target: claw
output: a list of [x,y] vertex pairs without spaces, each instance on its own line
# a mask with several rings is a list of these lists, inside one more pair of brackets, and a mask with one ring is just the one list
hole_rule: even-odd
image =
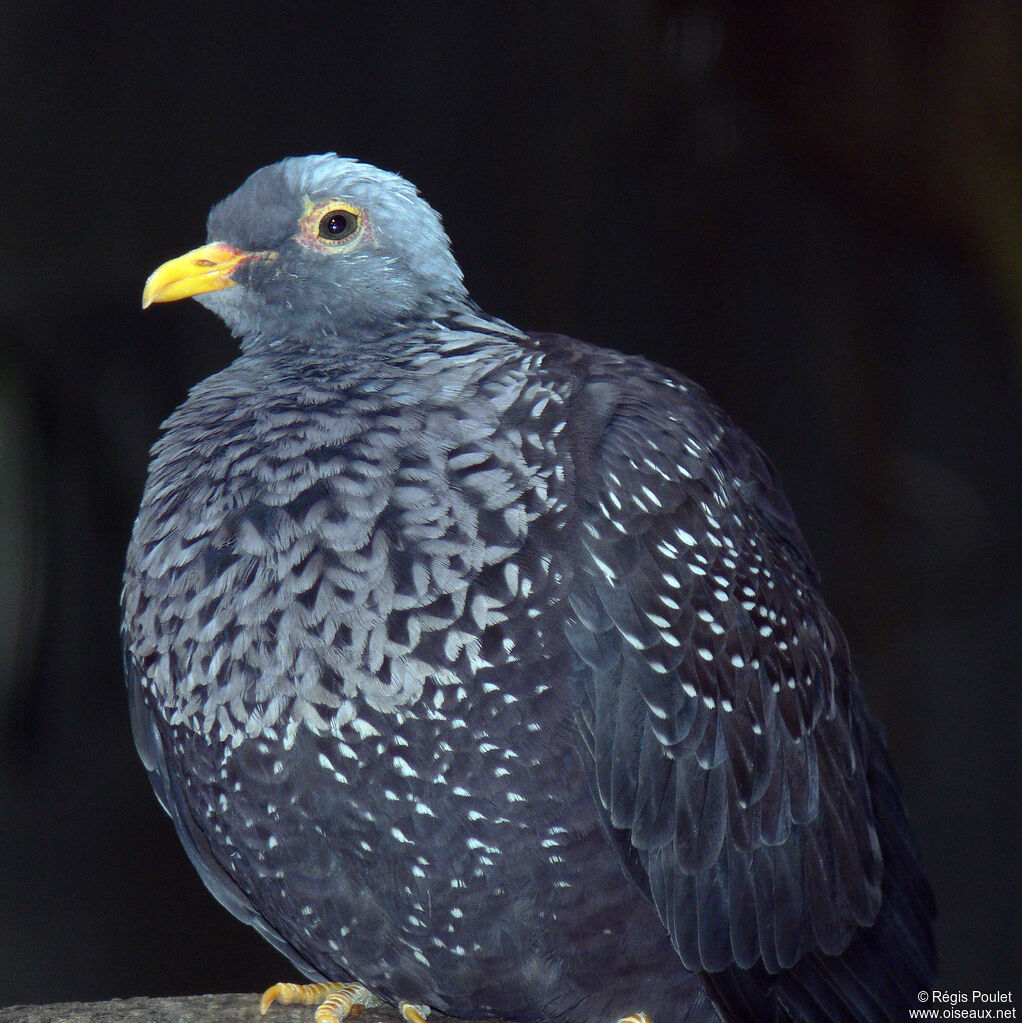
[[428,1007],[414,1005],[406,1001],[402,1001],[399,1005],[399,1010],[407,1023],[427,1023],[425,1018],[429,1013]]
[[379,999],[361,984],[332,982],[306,984],[284,983],[275,984],[264,992],[260,1000],[260,1012],[264,1015],[273,1003],[313,1005],[317,1006],[314,1016],[315,1023],[341,1023],[346,1019],[359,1016],[367,1008],[381,1004]]

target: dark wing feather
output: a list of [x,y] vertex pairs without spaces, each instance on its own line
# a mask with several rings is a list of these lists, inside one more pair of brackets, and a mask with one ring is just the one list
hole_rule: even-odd
[[[582,508],[580,568],[570,600],[576,615],[566,629],[584,678],[579,729],[594,761],[595,788],[605,817],[632,874],[652,898],[686,967],[719,975],[718,1005],[737,1005],[735,1018],[772,1018],[773,976],[811,958],[805,1001],[855,1000],[840,969],[818,965],[852,948],[879,918],[884,864],[871,776],[877,756],[887,758],[856,687],[843,636],[820,597],[816,570],[770,466],[754,446],[691,383],[642,361],[589,351],[588,373],[598,391],[601,428],[577,465]],[[924,909],[907,926],[914,945],[926,944],[930,924]],[[882,822],[914,850],[902,812]],[[758,983],[726,981],[746,970],[758,971]],[[867,1008],[853,1019],[885,1019]],[[584,387],[575,408],[586,415]]]
[[152,713],[140,680],[141,676],[129,654],[125,650],[124,657],[130,716],[135,743],[159,801],[172,820],[180,840],[190,860],[208,889],[220,903],[242,922],[252,926],[275,948],[283,954],[309,979],[320,981],[327,979],[306,960],[255,910],[247,896],[213,855],[210,845],[190,810],[176,774],[168,766],[165,740],[158,723],[161,719]]

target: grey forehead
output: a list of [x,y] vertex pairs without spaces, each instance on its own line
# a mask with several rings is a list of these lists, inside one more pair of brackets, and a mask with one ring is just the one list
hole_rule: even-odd
[[439,218],[419,196],[415,187],[398,175],[352,159],[326,154],[319,156],[289,158],[256,171],[240,187],[211,210],[207,225],[209,241],[222,240],[245,249],[275,247],[293,235],[305,200],[341,199],[372,208],[377,217],[398,226],[403,222],[416,222],[439,228]]

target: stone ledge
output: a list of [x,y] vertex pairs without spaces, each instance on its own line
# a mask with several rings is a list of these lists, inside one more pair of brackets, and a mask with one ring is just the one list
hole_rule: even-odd
[[[314,1006],[274,1005],[265,1017],[259,1014],[259,994],[212,994],[197,996],[166,998],[135,998],[102,1002],[70,1002],[44,1006],[32,1005],[16,1005],[0,1008],[0,1023],[313,1023]],[[358,1019],[358,1023],[405,1023],[395,1008],[384,1006],[367,1010]],[[466,1023],[432,1013],[428,1023]]]

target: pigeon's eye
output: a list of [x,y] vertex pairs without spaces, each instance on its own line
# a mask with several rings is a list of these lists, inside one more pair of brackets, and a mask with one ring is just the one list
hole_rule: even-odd
[[321,239],[335,242],[347,239],[357,230],[359,222],[358,213],[344,209],[331,209],[319,220],[318,234]]
[[295,240],[300,244],[321,254],[330,253],[342,255],[373,240],[372,224],[365,210],[342,199],[332,198],[316,201],[306,197]]

